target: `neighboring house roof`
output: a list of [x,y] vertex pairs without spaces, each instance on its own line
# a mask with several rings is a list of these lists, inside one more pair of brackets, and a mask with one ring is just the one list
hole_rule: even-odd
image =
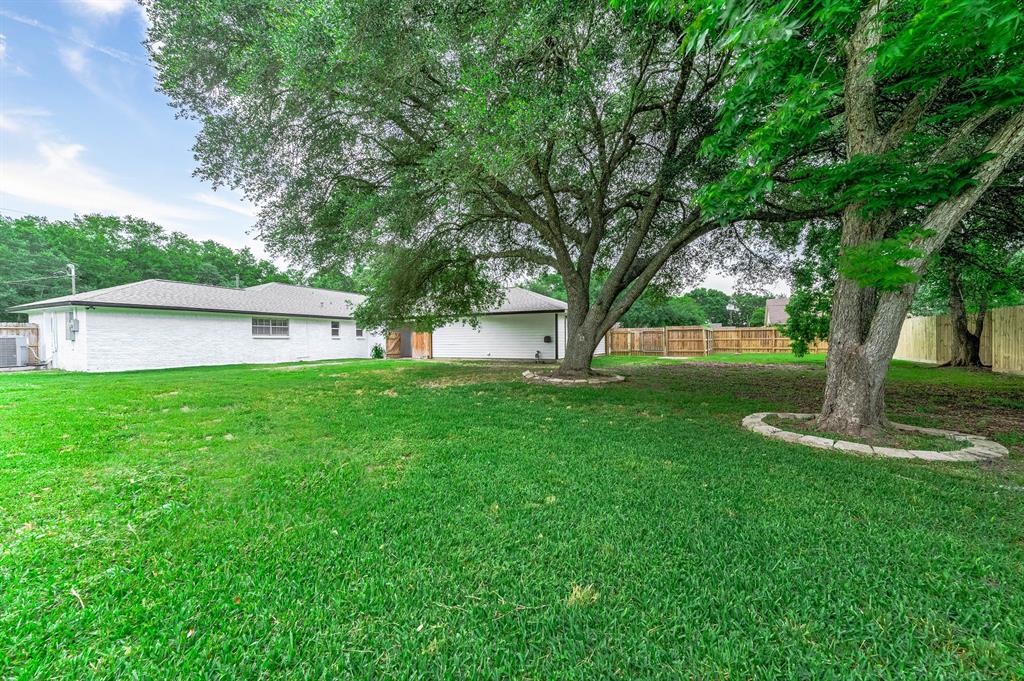
[[788,297],[776,298],[768,299],[765,304],[765,326],[769,326],[786,323],[789,317],[785,309],[789,301]]
[[[366,298],[358,294],[279,283],[270,283],[244,288],[233,288],[153,279],[18,305],[8,309],[12,312],[75,305],[94,307],[114,307],[179,310],[333,318],[351,318],[355,308]],[[516,287],[508,289],[503,303],[480,314],[505,314],[527,312],[564,311],[566,303]]]

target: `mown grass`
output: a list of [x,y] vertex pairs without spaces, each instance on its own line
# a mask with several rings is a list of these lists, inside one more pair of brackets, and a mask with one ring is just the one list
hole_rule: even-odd
[[893,368],[889,407],[900,420],[984,433],[1012,447],[1011,461],[1000,465],[934,464],[853,457],[767,440],[738,427],[741,416],[763,410],[813,411],[823,378],[821,364],[774,368],[607,358],[598,363],[630,375],[625,384],[580,388],[527,385],[517,379],[522,367],[466,363],[357,361],[289,367],[227,367],[108,375],[30,374],[0,375],[0,677],[106,677],[505,678],[856,677],[1010,677],[1024,673],[1024,476],[1021,472],[1024,381],[980,373],[901,366]]

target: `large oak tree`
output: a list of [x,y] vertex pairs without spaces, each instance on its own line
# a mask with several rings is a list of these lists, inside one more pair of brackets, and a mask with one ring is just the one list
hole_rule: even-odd
[[[372,264],[371,300],[358,314],[375,327],[408,318],[426,326],[471,313],[497,295],[499,282],[527,272],[555,271],[563,279],[569,303],[567,344],[562,373],[587,373],[598,341],[657,277],[693,267],[693,242],[728,221],[792,218],[785,211],[733,210],[724,218],[698,196],[739,162],[735,157],[699,153],[721,120],[720,93],[732,52],[709,43],[682,51],[684,27],[677,17],[651,22],[628,16],[600,1],[572,0],[440,2],[401,0],[210,1],[154,0],[147,5],[152,22],[149,41],[161,88],[185,114],[203,123],[196,149],[202,177],[241,188],[264,207],[258,229],[280,251],[318,265]],[[595,296],[589,295],[597,273],[604,278]]]
[[[738,51],[729,76],[736,84],[726,97],[727,126],[718,137],[718,147],[738,149],[752,161],[739,174],[705,195],[710,199],[755,200],[773,186],[771,179],[810,200],[837,208],[840,256],[830,313],[828,375],[819,423],[823,429],[854,434],[874,430],[884,423],[884,383],[900,329],[928,262],[1024,147],[1024,13],[1014,0],[814,0],[809,2],[706,0],[693,1],[655,0],[647,5],[654,12],[694,14],[689,41],[698,44],[718,36]],[[801,147],[814,160],[795,172],[779,173]]]

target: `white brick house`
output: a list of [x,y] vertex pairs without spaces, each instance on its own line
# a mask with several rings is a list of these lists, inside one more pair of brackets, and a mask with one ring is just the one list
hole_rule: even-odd
[[53,368],[75,371],[103,372],[205,365],[281,362],[368,357],[374,344],[383,344],[382,338],[357,329],[351,313],[364,297],[355,294],[274,283],[238,289],[159,280],[144,281],[11,307],[12,312],[24,312],[39,328],[39,356]]
[[[9,311],[26,313],[39,328],[39,358],[51,367],[73,371],[105,372],[207,365],[289,362],[369,357],[373,346],[387,343],[383,337],[357,328],[352,313],[363,297],[357,294],[274,283],[239,289],[160,280],[144,281],[16,306]],[[566,303],[519,288],[509,288],[501,305],[480,313],[477,327],[458,323],[434,330],[431,356],[440,358],[521,359],[558,360],[564,353]]]

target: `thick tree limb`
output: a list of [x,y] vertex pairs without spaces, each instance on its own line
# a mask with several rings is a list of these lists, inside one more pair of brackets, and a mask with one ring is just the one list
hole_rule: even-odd
[[919,92],[901,112],[892,124],[881,141],[879,151],[883,153],[895,149],[902,140],[904,136],[914,130],[924,114],[938,95],[946,83],[946,78],[939,85],[926,92]]

